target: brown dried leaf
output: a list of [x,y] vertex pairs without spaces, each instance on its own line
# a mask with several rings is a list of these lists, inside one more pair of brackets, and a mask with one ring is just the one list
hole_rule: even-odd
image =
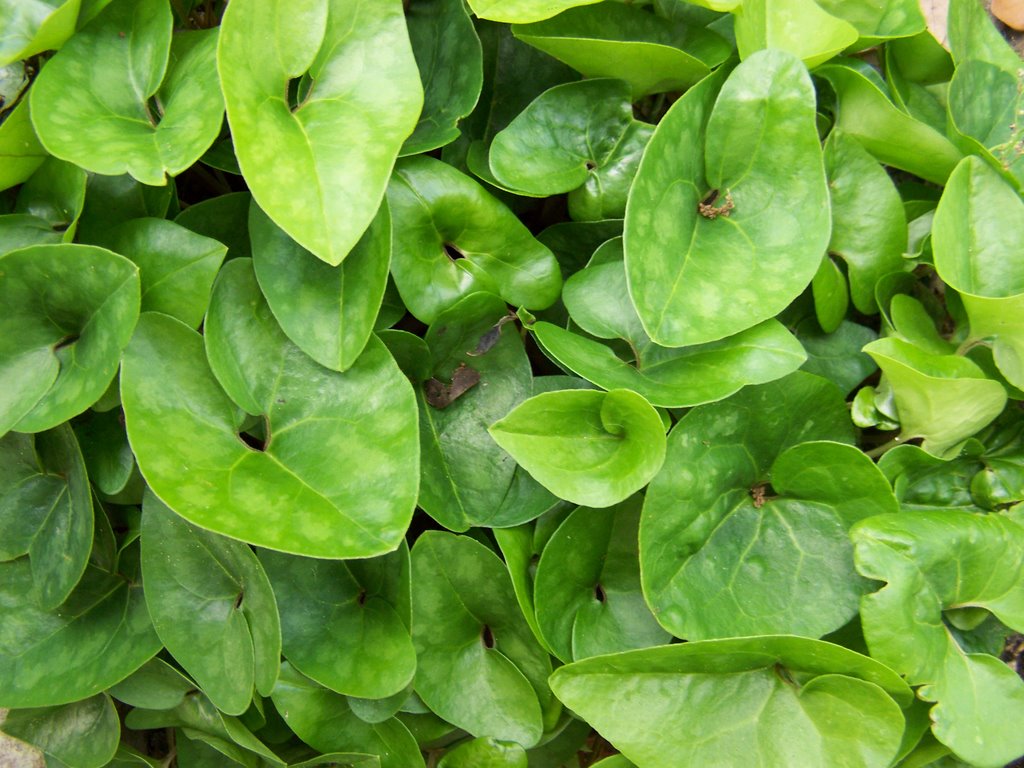
[[948,36],[948,20],[949,0],[919,0],[921,9],[927,24],[927,29],[943,47],[949,49]]
[[432,378],[424,383],[424,395],[428,404],[437,409],[442,409],[447,407],[480,381],[480,373],[462,363],[454,372],[450,384],[446,384],[436,378]]

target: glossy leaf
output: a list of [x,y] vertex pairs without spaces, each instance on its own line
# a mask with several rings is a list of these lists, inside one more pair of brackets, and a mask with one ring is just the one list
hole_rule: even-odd
[[1004,623],[1017,628],[1024,626],[1024,593],[1021,569],[1024,558],[1024,529],[1016,516],[1001,514],[982,516],[946,509],[936,512],[918,512],[876,517],[853,528],[858,568],[867,577],[887,582],[882,589],[862,599],[862,624],[872,655],[906,676],[911,685],[920,685],[920,698],[937,703],[931,712],[933,734],[971,765],[999,767],[1024,752],[1024,735],[1002,724],[1024,711],[1024,685],[1013,671],[993,656],[962,651],[943,620],[943,612],[964,605],[993,612]]
[[114,757],[120,737],[120,723],[113,703],[107,694],[98,695],[62,706],[30,709],[19,709],[9,713],[0,726],[4,732],[32,745],[61,764],[81,768],[102,768]]
[[239,716],[249,707],[255,689],[266,696],[272,691],[278,669],[281,631],[274,592],[258,560],[247,546],[195,527],[171,511],[154,496],[148,493],[144,501],[142,531],[142,565],[147,603],[159,638],[222,712]]
[[643,158],[626,208],[625,255],[630,292],[646,331],[655,342],[667,346],[683,346],[714,341],[750,328],[780,311],[804,289],[819,266],[829,238],[828,195],[814,120],[814,93],[801,62],[781,51],[758,52],[734,69],[715,101],[715,77],[686,93],[659,124]]
[[409,632],[409,568],[407,548],[403,545],[398,551],[375,559],[331,562],[262,551],[260,555],[279,601],[284,655],[297,670],[337,693],[370,699],[381,699],[401,692],[412,679],[416,666],[415,654]]
[[[331,265],[341,264],[377,213],[398,151],[414,128],[423,104],[423,93],[399,2],[328,0],[249,0],[232,4],[223,19],[217,58],[236,155],[247,184],[261,209],[303,247]],[[288,98],[288,81],[308,74],[310,81],[300,104],[293,107]]]
[[58,49],[75,32],[75,24],[82,0],[41,0],[40,2],[18,3],[4,3],[0,8],[0,27],[3,31],[3,36],[0,40],[0,67],[45,51]]
[[[782,632],[820,636],[841,626],[854,615],[862,587],[853,573],[852,553],[846,533],[850,523],[871,512],[895,511],[895,501],[885,480],[872,463],[857,450],[839,443],[852,442],[852,430],[840,393],[830,383],[805,373],[795,373],[774,383],[749,388],[727,400],[690,411],[671,432],[665,466],[648,488],[640,530],[640,557],[645,596],[660,624],[677,636],[690,639]],[[859,499],[849,508],[847,499]]]
[[[364,557],[392,550],[406,531],[415,499],[418,452],[411,389],[382,345],[373,340],[359,362],[343,375],[320,367],[287,341],[261,297],[248,262],[234,259],[224,270],[215,290],[206,326],[209,355],[221,382],[210,371],[199,335],[169,317],[147,313],[125,355],[121,384],[129,437],[144,477],[162,501],[194,524],[228,536],[278,550],[324,557]],[[229,394],[254,414],[263,414],[266,427],[261,451],[240,439],[235,406]],[[348,480],[359,476],[358,486]]]
[[168,663],[157,657],[147,662],[131,675],[109,689],[109,693],[118,700],[133,707],[152,709],[173,709],[182,704],[188,694],[194,690],[194,683],[182,673]]
[[799,57],[809,69],[817,66],[855,43],[858,38],[858,29],[840,16],[834,15],[813,0],[745,0],[736,11],[735,31],[737,44],[741,58],[746,59],[754,52],[768,48],[781,49]]
[[523,747],[513,742],[503,741],[487,737],[464,742],[445,754],[438,764],[438,768],[528,768],[527,754]]
[[70,594],[85,570],[93,541],[93,506],[89,480],[79,446],[69,426],[65,424],[34,437],[11,432],[0,441],[0,560],[11,560],[27,554],[31,564],[31,596],[42,609],[56,609]]
[[377,215],[345,261],[334,267],[318,259],[293,240],[253,203],[249,216],[249,227],[253,240],[253,266],[262,291],[281,328],[297,346],[320,364],[333,370],[344,371],[356,361],[367,344],[380,308],[387,282],[391,253],[391,223],[387,205],[383,204]]
[[687,89],[725,61],[731,49],[722,37],[704,28],[662,19],[637,7],[615,2],[603,2],[566,11],[549,20],[512,28],[516,37],[564,62],[589,78],[611,77],[628,81],[634,99],[652,93]]
[[599,0],[475,0],[469,4],[474,14],[479,18],[494,21],[513,23],[525,23],[546,19],[572,7],[590,4]]
[[807,352],[807,360],[800,369],[832,381],[846,395],[878,368],[872,359],[862,351],[863,346],[877,338],[876,334],[868,327],[846,320],[831,334],[823,334],[817,328],[816,322],[810,320],[799,325],[796,331],[796,336]]
[[175,222],[200,235],[219,241],[229,249],[225,259],[248,257],[252,255],[248,223],[252,197],[248,192],[235,192],[208,199],[192,205],[182,211],[174,218]]
[[413,636],[418,658],[416,690],[430,709],[446,720],[478,737],[490,736],[532,747],[543,733],[542,714],[552,699],[545,680],[550,673],[550,659],[537,643],[520,612],[507,571],[499,559],[482,545],[468,538],[429,530],[418,539],[412,551],[413,615]]
[[406,727],[395,718],[374,724],[365,723],[352,712],[345,697],[317,685],[300,674],[285,662],[273,694],[273,701],[291,729],[305,742],[321,752],[344,751],[362,752],[379,756],[381,768],[422,768],[424,762],[416,742]]
[[217,32],[208,30],[180,33],[172,38],[172,19],[167,0],[113,0],[100,14],[74,36],[42,70],[31,90],[33,123],[42,145],[52,154],[94,172],[109,175],[128,173],[145,184],[163,185],[167,174],[174,176],[191,166],[215,139],[221,123],[223,104],[214,66]]
[[546,393],[528,399],[490,427],[489,432],[496,442],[539,482],[557,496],[577,504],[605,507],[618,503],[645,486],[660,468],[664,457],[664,427],[655,410],[644,398],[630,390],[618,389],[606,393],[584,390],[570,390]]
[[110,248],[132,260],[140,269],[142,311],[160,312],[176,318],[193,328],[198,328],[206,312],[214,279],[227,251],[226,246],[214,240],[193,233],[178,224],[155,218],[142,218],[124,223],[110,233],[107,242]]
[[924,437],[923,447],[930,453],[940,456],[960,442],[991,422],[1003,409],[1007,397],[1005,389],[997,382],[987,378],[981,368],[966,358],[956,355],[934,355],[897,338],[886,338],[869,343],[864,349],[879,365],[892,388],[903,439]]
[[33,174],[47,157],[47,153],[39,142],[31,123],[29,108],[29,99],[24,98],[7,114],[0,115],[3,119],[0,123],[0,184],[0,190],[7,189],[23,182]]
[[561,660],[566,662],[591,656],[652,646],[667,642],[670,637],[657,623],[645,603],[641,590],[637,538],[642,498],[636,496],[608,509],[579,508],[566,519],[548,542],[537,565],[535,587],[538,624],[547,642]]
[[[905,722],[898,703],[908,704],[912,694],[897,674],[877,662],[836,645],[798,637],[770,636],[678,644],[583,660],[558,669],[551,678],[552,689],[565,704],[589,722],[639,768],[663,766],[665,753],[671,754],[675,765],[694,767],[720,763],[768,766],[782,764],[886,768],[896,755]],[[859,722],[857,730],[843,727],[849,717]]]
[[76,233],[76,240],[86,244],[102,245],[110,230],[118,225],[136,218],[150,217],[163,218],[169,215],[176,190],[175,185],[151,186],[140,183],[128,175],[112,176],[88,174],[85,203]]
[[816,0],[825,11],[850,23],[855,27],[859,35],[857,47],[861,48],[881,42],[888,39],[909,37],[922,32],[926,27],[919,0],[835,0]]
[[495,293],[509,303],[533,309],[544,309],[556,301],[562,283],[558,264],[549,250],[538,242],[513,213],[478,184],[445,163],[423,156],[400,161],[387,192],[393,224],[392,274],[402,299],[412,314],[425,323],[432,323],[439,314],[467,295],[480,290]]
[[86,185],[86,174],[78,167],[54,158],[48,158],[19,189],[12,214],[0,216],[0,253],[34,244],[70,242],[75,235],[77,222],[83,209]]
[[34,246],[0,256],[0,266],[5,278],[0,283],[0,306],[6,308],[0,320],[0,435],[13,427],[20,431],[37,432],[53,427],[81,412],[98,400],[114,377],[120,356],[131,335],[139,312],[139,271],[129,260],[105,250],[89,246],[62,244]]

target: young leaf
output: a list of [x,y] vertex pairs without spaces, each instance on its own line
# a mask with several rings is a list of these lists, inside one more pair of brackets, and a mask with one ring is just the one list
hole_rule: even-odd
[[[223,18],[217,61],[238,162],[255,200],[263,211],[304,248],[331,265],[338,265],[346,258],[376,214],[401,145],[413,130],[423,104],[423,93],[399,1],[372,2],[368,0],[245,0],[231,4]],[[308,74],[308,80],[299,86],[299,104],[290,104],[288,83]]]
[[143,506],[142,532],[142,566],[147,604],[160,640],[222,712],[233,715],[244,714],[252,701],[254,689],[269,696],[277,676],[281,643],[281,629],[274,592],[255,554],[245,545],[192,526],[147,491]]
[[808,68],[814,68],[858,41],[858,31],[852,24],[837,15],[833,15],[813,0],[745,0],[735,12],[735,34],[740,57],[746,59],[754,52],[768,48],[784,50],[802,59]]
[[718,77],[710,78],[677,101],[659,125],[645,153],[627,204],[625,235],[625,258],[631,296],[650,338],[664,346],[685,346],[718,340],[751,327],[777,314],[807,286],[820,264],[829,238],[828,194],[815,124],[813,87],[803,65],[789,53],[771,50],[755,53],[733,71],[713,103]]
[[[888,768],[898,751],[905,723],[899,705],[908,705],[913,695],[899,676],[881,664],[837,645],[799,637],[768,636],[684,643],[592,658],[559,668],[550,678],[553,691],[568,707],[581,716],[640,768],[664,765],[664,756],[670,753],[674,765],[697,768],[716,763],[734,765],[842,765],[851,768]],[[859,723],[856,730],[844,726],[852,719]]]
[[540,483],[557,496],[577,504],[605,507],[618,503],[645,486],[658,471],[664,459],[664,427],[658,414],[644,398],[630,390],[618,389],[606,393],[584,390],[569,390],[540,394],[523,402],[488,429],[494,440]]
[[33,124],[42,144],[52,154],[94,172],[109,175],[128,173],[145,184],[164,185],[166,173],[174,176],[191,166],[216,138],[222,120],[223,104],[214,63],[217,40],[216,30],[182,32],[172,37],[172,16],[166,0],[113,0],[96,18],[75,34],[41,71],[31,90]]

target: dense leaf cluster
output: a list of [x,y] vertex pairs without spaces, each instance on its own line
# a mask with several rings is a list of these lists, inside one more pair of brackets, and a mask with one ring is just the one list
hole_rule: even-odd
[[950,3],[947,50],[928,32],[916,0],[468,0],[155,0],[0,0],[0,707],[11,709],[2,730],[43,750],[49,766],[358,766],[362,768],[572,768],[1000,766],[1024,753],[1024,682],[998,658],[1008,634],[1024,631],[1024,70],[976,0]]

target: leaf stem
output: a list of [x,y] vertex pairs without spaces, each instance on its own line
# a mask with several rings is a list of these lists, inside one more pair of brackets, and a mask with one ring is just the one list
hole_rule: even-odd
[[867,456],[873,459],[877,459],[878,458],[891,449],[903,444],[903,440],[898,436],[885,443],[865,452]]

